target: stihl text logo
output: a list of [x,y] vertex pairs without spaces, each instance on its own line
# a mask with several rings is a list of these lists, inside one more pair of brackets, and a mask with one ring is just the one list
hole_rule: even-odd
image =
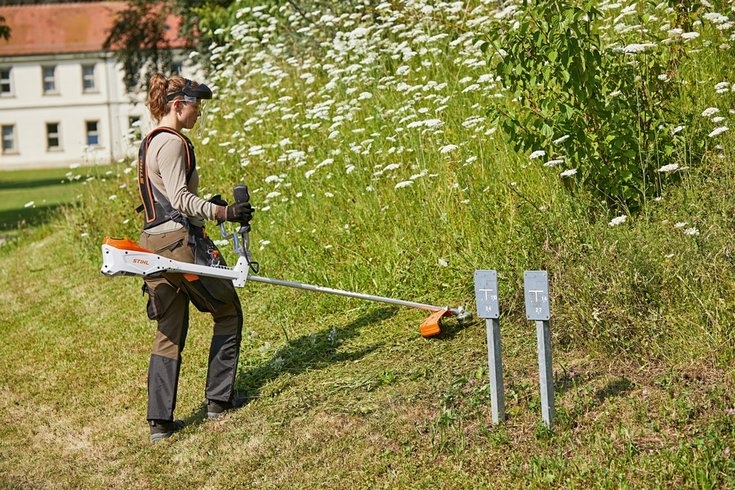
[[149,261],[144,259],[136,258],[134,258],[132,262],[135,264],[149,265]]

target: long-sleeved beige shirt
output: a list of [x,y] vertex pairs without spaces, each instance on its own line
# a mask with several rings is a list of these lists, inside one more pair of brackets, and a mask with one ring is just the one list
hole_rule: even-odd
[[[174,134],[161,132],[150,141],[146,158],[146,164],[148,176],[152,185],[167,196],[172,207],[188,218],[191,223],[196,226],[203,226],[205,220],[216,220],[218,206],[197,196],[197,192],[199,181],[197,170],[194,170],[187,186],[186,175],[187,150],[183,140]],[[173,221],[167,221],[145,231],[149,233],[162,233],[183,227],[182,225]]]

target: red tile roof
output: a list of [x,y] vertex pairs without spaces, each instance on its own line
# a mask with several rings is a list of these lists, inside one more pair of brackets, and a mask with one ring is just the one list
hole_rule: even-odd
[[[113,1],[105,2],[46,4],[0,7],[0,17],[5,17],[5,23],[11,30],[10,39],[6,41],[0,37],[0,57],[7,56],[96,52],[100,51],[114,23],[116,14],[127,6],[126,2]],[[180,20],[172,15],[167,20],[166,39],[175,47],[182,47],[185,43],[178,36]]]

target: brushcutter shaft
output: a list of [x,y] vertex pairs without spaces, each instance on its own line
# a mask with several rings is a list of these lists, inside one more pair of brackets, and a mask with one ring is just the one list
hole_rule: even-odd
[[451,314],[458,314],[460,310],[456,308],[445,307],[385,297],[347,291],[302,283],[275,279],[259,276],[251,275],[248,280],[264,283],[325,293],[339,295],[361,299],[398,305],[432,311],[447,311]]

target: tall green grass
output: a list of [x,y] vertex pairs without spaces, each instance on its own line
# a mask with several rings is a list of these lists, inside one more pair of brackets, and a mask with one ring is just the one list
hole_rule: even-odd
[[[477,42],[483,29],[513,25],[507,17],[496,16],[495,3],[385,3],[343,14],[314,11],[305,18],[286,6],[243,10],[221,34],[229,41],[207,53],[216,71],[209,76],[217,91],[201,134],[195,134],[202,195],[229,194],[236,183],[248,183],[256,212],[251,235],[253,254],[265,276],[437,304],[474,306],[473,270],[498,270],[508,420],[499,427],[490,423],[484,322],[444,322],[442,337],[428,341],[417,335],[421,312],[250,282],[241,292],[246,319],[238,386],[250,399],[249,405],[220,422],[204,423],[201,395],[210,321],[193,312],[177,412],[191,424],[182,434],[158,446],[148,447],[144,421],[146,348],[154,326],[145,318],[139,279],[99,277],[99,245],[105,235],[137,237],[140,227],[135,173],[129,164],[112,165],[106,179],[87,186],[79,204],[66,209],[52,236],[1,258],[2,301],[11,313],[2,327],[3,404],[14,422],[1,425],[2,482],[11,487],[117,487],[346,488],[725,488],[733,485],[735,437],[733,375],[732,199],[732,142],[729,131],[701,142],[687,135],[690,152],[680,154],[679,184],[665,186],[660,199],[646,202],[639,214],[621,216],[557,169],[512,150],[513,144],[491,123],[486,110],[505,93]],[[731,92],[717,93],[715,85],[726,80],[728,29],[712,29],[703,9],[690,27],[701,34],[685,44],[691,54],[680,66],[682,126],[712,129],[727,123],[700,115],[711,106],[727,119]],[[524,315],[522,276],[530,268],[549,271],[557,417],[552,431],[540,425],[534,331]],[[604,5],[608,16],[625,25],[638,4]],[[221,247],[232,264],[235,254],[224,242]],[[661,29],[657,19],[648,15],[649,29]]]

